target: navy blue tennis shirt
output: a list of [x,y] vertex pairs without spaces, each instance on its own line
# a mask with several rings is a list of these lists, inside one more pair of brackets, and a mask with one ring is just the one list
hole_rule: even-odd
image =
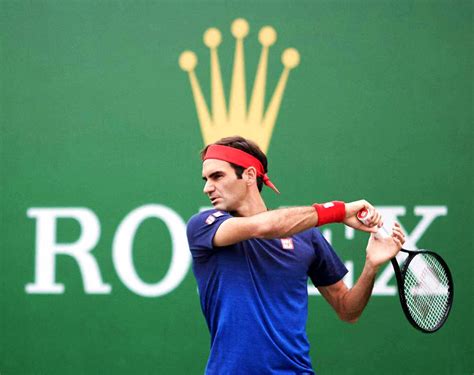
[[221,224],[232,216],[225,211],[209,210],[194,215],[187,224],[187,236],[193,260],[193,271],[197,281],[201,305],[211,336],[211,347],[205,374],[313,374],[306,331],[308,295],[307,291],[308,275],[316,286],[327,286],[337,282],[343,278],[347,270],[330,245],[315,227],[285,239],[249,239],[230,246],[214,247],[212,243],[214,235]]

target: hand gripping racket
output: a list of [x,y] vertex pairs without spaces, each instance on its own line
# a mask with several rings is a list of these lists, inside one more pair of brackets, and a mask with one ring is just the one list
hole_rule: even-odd
[[[432,333],[438,330],[443,326],[447,319],[453,303],[454,287],[451,273],[445,261],[435,252],[427,250],[409,250],[401,248],[401,252],[408,254],[399,266],[396,256],[391,261],[396,277],[400,301],[403,310],[408,321],[416,328],[425,333]],[[367,209],[363,209],[358,212],[357,217],[365,225],[370,219],[370,213]],[[389,237],[390,233],[383,227],[374,235],[380,238]]]

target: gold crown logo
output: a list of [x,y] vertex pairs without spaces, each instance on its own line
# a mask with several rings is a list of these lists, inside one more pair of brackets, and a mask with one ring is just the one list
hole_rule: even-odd
[[209,111],[194,70],[197,64],[197,57],[193,51],[185,51],[180,55],[179,62],[180,67],[188,73],[205,146],[223,137],[234,135],[239,135],[255,141],[265,153],[267,152],[288,78],[290,70],[299,64],[300,58],[298,51],[293,48],[286,49],[282,55],[283,71],[266,110],[264,111],[265,94],[269,49],[276,41],[277,37],[276,31],[270,26],[262,27],[259,33],[259,40],[262,48],[249,106],[247,110],[244,52],[244,38],[249,34],[249,25],[245,19],[237,19],[232,24],[231,31],[236,41],[229,107],[228,112],[223,86],[217,48],[221,44],[222,38],[220,31],[215,28],[208,28],[204,34],[204,43],[210,50],[211,72],[211,93],[212,115]]

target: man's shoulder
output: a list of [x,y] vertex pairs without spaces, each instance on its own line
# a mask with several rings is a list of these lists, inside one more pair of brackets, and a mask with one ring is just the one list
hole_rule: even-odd
[[188,229],[197,226],[205,225],[209,225],[216,221],[217,219],[232,216],[228,212],[220,210],[212,209],[201,211],[193,215],[188,221],[187,225]]
[[231,216],[228,212],[214,209],[201,211],[191,217],[187,224],[186,233],[191,250],[199,248],[202,249],[210,249],[213,247],[212,240],[221,223],[233,216]]

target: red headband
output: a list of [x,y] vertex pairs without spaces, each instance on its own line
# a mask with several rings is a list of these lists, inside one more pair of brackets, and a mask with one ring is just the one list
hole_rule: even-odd
[[208,147],[208,148],[204,157],[203,161],[209,159],[216,159],[225,161],[242,167],[247,168],[251,166],[256,168],[257,172],[257,176],[263,177],[263,183],[269,187],[277,193],[280,193],[271,181],[265,172],[262,163],[258,159],[251,155],[241,150],[232,147],[221,145],[212,145]]

